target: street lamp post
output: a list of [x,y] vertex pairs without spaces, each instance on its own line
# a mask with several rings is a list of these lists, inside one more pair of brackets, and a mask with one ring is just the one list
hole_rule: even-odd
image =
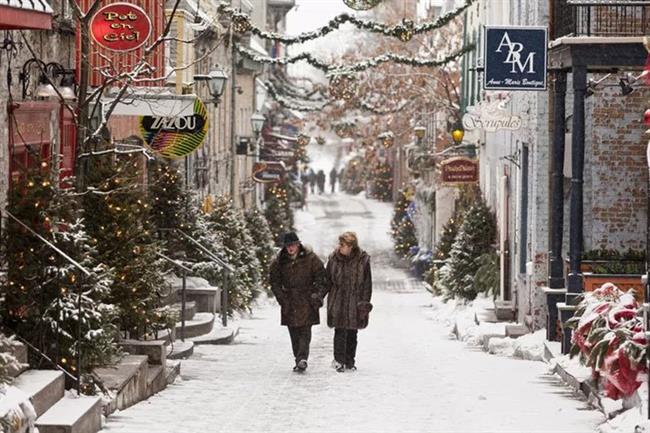
[[[262,130],[265,120],[265,116],[258,112],[255,112],[251,117],[251,122],[252,130],[254,134],[255,138],[255,162],[259,161],[260,151],[260,134]],[[258,184],[254,189],[255,195],[254,199],[254,203],[258,206],[260,205],[259,196],[260,198],[260,190],[261,186]]]

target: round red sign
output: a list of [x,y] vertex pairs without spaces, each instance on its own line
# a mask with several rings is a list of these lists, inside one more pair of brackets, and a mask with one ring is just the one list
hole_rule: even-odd
[[96,43],[107,49],[114,51],[131,51],[143,45],[150,36],[152,29],[152,24],[149,18],[143,9],[135,5],[127,3],[112,3],[99,9],[92,18],[90,24],[90,31],[92,36]]

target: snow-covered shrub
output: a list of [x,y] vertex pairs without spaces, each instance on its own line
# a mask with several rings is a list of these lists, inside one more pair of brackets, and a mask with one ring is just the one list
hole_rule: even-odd
[[647,370],[645,362],[647,341],[645,337],[641,310],[632,292],[625,293],[611,283],[607,283],[593,292],[586,292],[573,317],[566,326],[573,329],[571,356],[579,355],[579,359],[584,365],[588,366],[603,379],[603,385],[606,396],[615,399],[632,395],[647,378]]
[[0,333],[0,386],[11,382],[10,372],[19,370],[21,366],[20,362],[16,359],[11,351],[11,347],[14,339],[5,336],[4,334]]

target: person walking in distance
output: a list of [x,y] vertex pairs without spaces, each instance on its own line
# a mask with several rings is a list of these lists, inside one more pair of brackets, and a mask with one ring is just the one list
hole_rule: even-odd
[[311,168],[309,168],[307,175],[309,181],[311,194],[315,194],[316,176],[315,171]]
[[331,189],[331,193],[334,193],[335,191],[335,187],[338,173],[335,167],[330,171],[329,176],[330,183]]
[[319,194],[323,194],[324,192],[325,186],[326,176],[323,170],[319,170],[316,175],[316,180],[318,188]]
[[327,279],[323,263],[315,253],[308,247],[302,244],[295,232],[289,232],[284,234],[282,242],[283,248],[270,265],[270,282],[272,291],[281,307],[281,325],[287,326],[289,331],[295,363],[294,371],[303,372],[307,369],[312,326],[320,323],[318,310],[323,304],[321,293],[325,293],[327,289]]
[[368,327],[369,314],[373,307],[370,301],[372,294],[372,282],[370,256],[359,247],[357,237],[354,232],[345,232],[339,236],[339,244],[329,257],[326,268],[326,272],[328,280],[327,298],[327,322],[328,326],[335,329],[334,340],[334,357],[333,366],[339,373],[348,370],[356,370],[355,359],[356,355],[358,330]]

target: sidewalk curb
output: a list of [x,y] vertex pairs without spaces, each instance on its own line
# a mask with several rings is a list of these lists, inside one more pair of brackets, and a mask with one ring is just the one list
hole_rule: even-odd
[[546,341],[544,342],[545,354],[545,361],[549,364],[553,364],[552,373],[557,375],[562,379],[564,383],[572,388],[586,399],[588,403],[605,415],[606,418],[610,418],[610,414],[605,409],[602,403],[601,397],[598,393],[597,387],[591,379],[581,381],[574,376],[568,371],[558,362],[553,363],[556,354],[554,348],[550,346],[550,342]]

